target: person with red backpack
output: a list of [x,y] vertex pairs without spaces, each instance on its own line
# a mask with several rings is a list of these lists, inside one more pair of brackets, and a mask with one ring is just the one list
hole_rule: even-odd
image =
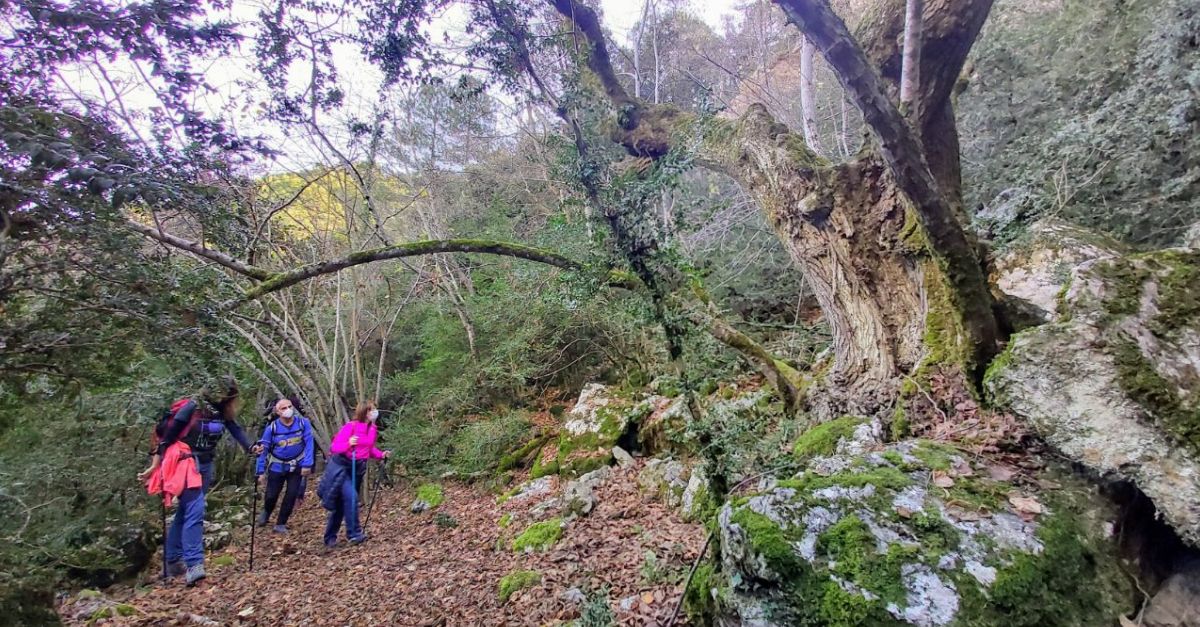
[[156,430],[158,442],[149,468],[138,475],[143,481],[159,470],[164,451],[178,441],[183,441],[190,447],[202,479],[201,486],[183,490],[172,522],[167,531],[164,550],[168,574],[172,576],[185,575],[186,585],[191,586],[205,578],[203,532],[207,493],[213,478],[213,460],[216,446],[226,431],[249,453],[258,454],[262,449],[261,444],[251,442],[235,419],[239,406],[239,390],[235,381],[230,377],[226,377],[197,399],[182,399],[174,404],[170,413]]

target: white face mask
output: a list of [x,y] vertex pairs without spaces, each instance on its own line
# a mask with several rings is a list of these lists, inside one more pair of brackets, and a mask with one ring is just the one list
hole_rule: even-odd
[[379,411],[377,409],[373,409],[368,412],[368,419],[373,422],[376,421],[379,415]]
[[290,407],[282,411],[280,415],[284,418],[292,418],[294,415],[294,409]]

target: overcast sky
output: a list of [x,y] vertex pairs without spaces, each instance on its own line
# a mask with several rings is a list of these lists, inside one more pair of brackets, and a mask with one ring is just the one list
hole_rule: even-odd
[[[259,105],[270,96],[257,87],[260,80],[253,70],[253,46],[248,41],[234,54],[214,60],[203,70],[214,91],[197,94],[197,107],[226,118],[244,135],[266,134],[282,153],[281,162],[269,167],[273,170],[303,168],[328,158],[315,153],[312,143],[295,138],[264,119]],[[357,49],[348,46],[335,51],[341,82],[347,94],[347,108],[337,118],[359,111],[365,118],[378,98],[380,81],[378,69],[363,61]],[[153,94],[144,88],[140,76],[128,62],[118,61],[103,68],[115,81],[122,100],[136,109],[145,110],[157,104]],[[630,41],[629,33],[642,14],[645,0],[600,0],[604,23],[619,44]],[[64,71],[63,80],[70,90],[93,96],[104,93],[103,100],[112,96],[112,88],[92,69],[83,66],[76,71]],[[749,0],[690,0],[682,5],[719,31],[725,15],[733,13],[735,5]],[[255,21],[264,0],[234,0],[227,12],[212,17],[244,21]],[[437,31],[461,34],[465,18],[460,9],[450,9],[433,23],[434,41],[440,41]],[[300,63],[295,69],[297,81],[304,82],[306,72]],[[324,123],[339,126],[331,116]],[[331,135],[337,135],[336,128],[331,128]]]

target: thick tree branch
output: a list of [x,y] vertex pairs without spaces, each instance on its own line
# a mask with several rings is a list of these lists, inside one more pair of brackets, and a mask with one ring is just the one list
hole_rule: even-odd
[[235,306],[321,275],[333,273],[354,266],[385,260],[440,253],[479,253],[515,257],[546,264],[568,270],[578,270],[582,268],[582,264],[551,251],[517,244],[483,240],[457,239],[453,240],[434,240],[405,243],[352,253],[342,258],[309,264],[293,270],[269,276],[261,283],[246,291],[238,301],[226,306]]
[[937,186],[916,135],[887,94],[885,84],[841,19],[834,13],[827,0],[776,0],[790,20],[796,24],[822,52],[843,86],[862,112],[864,119],[878,142],[882,155],[898,185],[911,200],[928,237],[932,254],[939,259],[954,289],[956,303],[963,315],[965,327],[974,345],[978,363],[983,363],[995,352],[998,332],[992,310],[992,300],[979,260],[954,210]]

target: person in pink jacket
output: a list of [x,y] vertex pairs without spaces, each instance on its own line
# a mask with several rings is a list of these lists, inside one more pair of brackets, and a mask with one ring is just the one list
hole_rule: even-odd
[[331,548],[336,545],[339,529],[344,518],[347,538],[351,544],[359,544],[367,539],[360,526],[358,512],[358,495],[368,459],[386,459],[391,452],[381,450],[375,446],[378,433],[376,423],[379,413],[373,402],[359,403],[352,420],[342,427],[332,440],[330,447],[331,456],[330,463],[342,466],[326,470],[341,471],[335,486],[329,486],[327,502],[330,510],[324,536],[325,546]]

